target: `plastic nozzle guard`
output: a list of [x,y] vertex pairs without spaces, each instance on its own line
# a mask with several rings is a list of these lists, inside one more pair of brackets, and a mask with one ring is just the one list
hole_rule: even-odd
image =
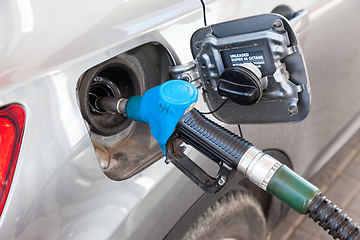
[[145,92],[144,96],[134,96],[129,99],[126,105],[126,115],[132,120],[150,124],[151,135],[157,140],[160,147],[164,154],[166,156],[165,147],[166,142],[174,131],[178,121],[184,114],[187,108],[197,101],[198,97],[198,91],[194,85],[182,80],[170,80]]

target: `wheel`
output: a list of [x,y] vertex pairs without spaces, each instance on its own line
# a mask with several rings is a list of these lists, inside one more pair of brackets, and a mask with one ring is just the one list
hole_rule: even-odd
[[260,204],[252,194],[247,190],[239,186],[236,186],[231,189],[206,211],[184,235],[183,240],[197,240],[201,239],[216,240],[265,240],[267,233],[266,220]]

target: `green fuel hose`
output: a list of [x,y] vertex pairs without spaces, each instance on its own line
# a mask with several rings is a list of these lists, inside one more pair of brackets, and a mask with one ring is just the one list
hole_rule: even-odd
[[288,205],[296,211],[301,214],[305,214],[307,208],[312,200],[316,195],[320,193],[320,190],[315,186],[298,175],[289,168],[284,165],[278,169],[272,177],[267,187],[266,191],[270,193],[275,196]]
[[321,226],[325,231],[329,230],[329,234],[335,239],[347,240],[354,239],[360,239],[359,227],[356,223],[352,223],[352,219],[341,211],[337,206],[332,204],[326,197],[322,196],[320,190],[312,184],[301,177],[286,166],[284,165],[277,170],[268,184],[267,191],[275,196],[295,210],[299,213],[307,215]]
[[[191,145],[198,150],[219,164],[224,163],[233,169],[247,177],[251,182],[278,198],[299,213],[307,215],[320,225],[325,230],[329,230],[329,234],[335,239],[346,240],[351,240],[360,239],[360,230],[358,224],[352,222],[352,219],[342,212],[337,206],[332,204],[330,200],[323,196],[318,188],[272,157],[258,149],[247,141],[210,120],[201,114],[195,109],[193,109],[182,117],[179,121],[176,128],[175,135],[186,143]],[[168,147],[167,157],[176,165],[176,161],[170,158],[175,158],[171,151],[172,147]],[[193,181],[197,183],[196,176],[191,176]],[[223,184],[220,180],[218,184]],[[191,165],[193,169],[195,165]]]

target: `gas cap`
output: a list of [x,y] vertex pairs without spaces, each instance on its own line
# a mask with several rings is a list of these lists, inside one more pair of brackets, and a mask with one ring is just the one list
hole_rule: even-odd
[[254,65],[250,63],[246,63],[239,66],[232,67],[227,69],[221,74],[220,79],[218,86],[218,91],[219,95],[226,97],[238,104],[246,106],[252,105],[256,103],[261,99],[262,95],[262,89],[260,80],[261,76],[261,71]]

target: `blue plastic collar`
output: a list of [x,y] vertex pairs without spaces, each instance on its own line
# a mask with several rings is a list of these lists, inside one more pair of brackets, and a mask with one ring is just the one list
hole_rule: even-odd
[[170,80],[145,92],[144,96],[134,96],[129,99],[126,106],[126,113],[129,118],[135,121],[147,123],[150,125],[151,133],[158,143],[165,156],[165,146],[166,142],[175,129],[177,123],[184,114],[187,108],[192,104],[198,100],[198,90],[191,84],[181,80]]

